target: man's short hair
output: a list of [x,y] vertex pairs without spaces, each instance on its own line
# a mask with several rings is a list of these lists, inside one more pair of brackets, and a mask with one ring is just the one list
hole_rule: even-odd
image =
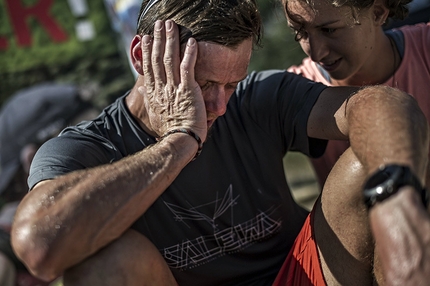
[[236,47],[245,40],[252,38],[255,45],[260,45],[261,40],[262,26],[261,18],[255,0],[148,0],[143,0],[140,11],[137,26],[137,34],[141,35],[146,34],[152,35],[154,24],[156,20],[166,20],[170,19],[180,26],[181,32],[181,44],[185,43],[189,37],[193,37],[198,41],[202,41],[214,43],[230,47]]

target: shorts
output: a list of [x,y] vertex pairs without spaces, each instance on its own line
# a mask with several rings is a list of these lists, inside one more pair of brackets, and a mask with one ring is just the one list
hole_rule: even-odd
[[314,211],[313,209],[306,219],[303,226],[290,251],[273,284],[273,286],[309,286],[323,286],[327,285],[324,278],[322,271],[312,226],[313,224],[313,217]]

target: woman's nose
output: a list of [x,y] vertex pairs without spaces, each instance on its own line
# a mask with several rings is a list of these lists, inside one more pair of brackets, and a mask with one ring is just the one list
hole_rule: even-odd
[[316,35],[311,35],[309,34],[307,38],[307,39],[302,40],[301,44],[304,51],[314,62],[319,62],[327,56],[329,52],[327,45],[324,40],[320,37]]

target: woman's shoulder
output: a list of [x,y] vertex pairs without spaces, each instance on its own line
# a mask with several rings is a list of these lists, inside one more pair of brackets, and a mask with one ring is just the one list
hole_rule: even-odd
[[394,29],[395,32],[397,30],[402,32],[405,36],[406,37],[414,39],[417,37],[429,40],[430,42],[430,22],[426,23],[420,23],[413,25],[408,25],[404,26]]
[[403,33],[404,37],[405,47],[405,57],[412,53],[416,56],[424,57],[430,60],[430,48],[429,50],[430,42],[430,22],[428,23],[423,23],[402,27],[398,29]]

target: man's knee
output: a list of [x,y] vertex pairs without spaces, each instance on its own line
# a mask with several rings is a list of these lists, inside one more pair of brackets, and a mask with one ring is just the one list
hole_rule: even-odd
[[144,236],[133,230],[127,230],[121,237],[81,263],[67,270],[64,275],[63,282],[65,286],[74,285],[155,285],[176,285],[174,278],[165,261],[155,246]]
[[363,167],[352,151],[348,149],[339,159],[329,176],[322,192],[321,198],[317,203],[315,210],[314,228],[324,275],[329,284],[351,284],[351,277],[355,277],[352,281],[357,281],[356,285],[372,284],[373,277],[372,272],[373,255],[374,247],[368,221],[368,215],[362,199],[362,186],[366,177]]

